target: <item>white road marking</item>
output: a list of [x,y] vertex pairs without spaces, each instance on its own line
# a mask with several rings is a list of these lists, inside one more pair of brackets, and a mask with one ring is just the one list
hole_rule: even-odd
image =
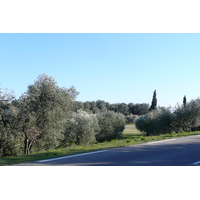
[[159,143],[163,142],[177,140],[175,139],[167,139],[169,140],[164,140],[152,142],[146,143],[148,144],[152,144]]
[[198,165],[196,164],[200,164],[200,161],[196,162],[192,164]]
[[57,160],[65,159],[75,157],[87,155],[92,154],[104,152],[109,151],[107,150],[101,150],[103,151],[98,151],[85,153],[72,155],[71,156],[67,156],[55,158],[45,160],[37,161],[38,162],[47,162]]

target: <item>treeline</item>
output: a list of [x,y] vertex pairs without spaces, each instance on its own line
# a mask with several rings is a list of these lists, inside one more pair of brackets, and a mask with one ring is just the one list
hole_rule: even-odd
[[146,114],[147,115],[142,116],[136,120],[136,128],[141,131],[147,134],[145,135],[148,135],[146,136],[163,134],[176,132],[177,133],[195,131],[200,130],[200,99],[193,100],[188,103],[186,103],[186,98],[184,95],[183,101],[183,105],[177,105],[172,113],[169,108],[156,108],[156,106]]
[[102,111],[113,111],[116,113],[122,113],[126,118],[126,123],[130,123],[135,122],[135,121],[139,116],[147,114],[149,110],[150,109],[149,104],[144,103],[138,104],[140,103],[135,104],[131,103],[128,104],[124,103],[119,103],[111,104],[102,100],[97,100],[99,101],[94,101],[78,102],[78,100],[75,104],[75,111],[76,111],[81,109],[89,113],[98,113]]
[[124,114],[126,116],[131,114],[134,115],[144,115],[148,113],[149,109],[149,104],[144,103],[140,104],[139,103],[135,104],[131,103],[128,104],[124,103],[119,103],[111,104],[102,100],[97,100],[99,101],[92,101],[80,102],[76,102],[75,106],[75,110],[77,110],[81,109],[87,112],[97,113],[100,111],[104,110],[108,110]]
[[[0,157],[5,156],[28,154],[32,152],[43,151],[50,149],[54,149],[58,147],[63,147],[75,144],[76,145],[81,145],[90,144],[107,140],[111,140],[116,138],[120,138],[125,126],[125,116],[121,113],[99,107],[99,110],[94,112],[89,110],[91,107],[87,110],[85,106],[81,107],[76,106],[82,104],[75,101],[78,94],[74,87],[68,88],[62,88],[58,87],[53,77],[51,77],[44,74],[38,77],[34,84],[28,86],[27,90],[19,99],[15,99],[11,93],[0,91]],[[104,103],[97,102],[96,108]]]

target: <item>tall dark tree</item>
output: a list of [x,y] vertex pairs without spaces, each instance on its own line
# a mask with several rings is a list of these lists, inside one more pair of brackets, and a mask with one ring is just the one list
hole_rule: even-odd
[[183,104],[185,108],[186,106],[187,101],[186,98],[186,94],[183,99]]
[[153,97],[150,109],[151,110],[149,111],[154,110],[157,108],[157,102],[156,93],[156,89],[153,94]]

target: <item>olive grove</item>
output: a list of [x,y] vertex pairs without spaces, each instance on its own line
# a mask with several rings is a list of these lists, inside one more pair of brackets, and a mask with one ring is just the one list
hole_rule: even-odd
[[[107,104],[100,100],[91,104],[90,103],[78,104],[75,100],[78,94],[78,93],[74,87],[67,88],[58,86],[53,77],[50,77],[45,74],[41,74],[33,84],[29,85],[26,92],[17,99],[9,91],[3,92],[0,89],[0,157],[4,156],[28,154],[32,152],[45,151],[49,149],[52,149],[69,146],[73,144],[78,145],[84,145],[120,138],[125,124],[125,117],[123,114],[110,111],[106,109]],[[81,107],[88,105],[88,111],[77,109],[77,105]],[[93,109],[94,113],[89,110]]]
[[186,104],[176,106],[174,111],[172,112],[167,108],[158,108],[157,110],[153,110],[151,111],[147,114],[138,118],[136,121],[136,128],[141,131],[145,133],[146,133],[147,137],[149,135],[156,135],[170,133],[174,132],[179,133],[183,132],[184,131],[194,131],[199,129],[200,125],[200,99],[195,99],[197,100],[193,100]]
[[70,114],[73,110],[74,102],[76,97],[78,93],[74,87],[68,88],[59,88],[53,78],[43,74],[38,77],[34,84],[28,86],[28,90],[18,99],[11,102],[8,101],[4,102],[2,101],[0,106],[1,122],[0,127],[1,125],[0,138],[1,142],[0,146],[1,150],[1,156],[10,155],[30,154],[31,150],[34,149],[34,151],[43,150],[54,148],[58,146],[60,142],[64,137],[61,133],[64,127],[64,124]]

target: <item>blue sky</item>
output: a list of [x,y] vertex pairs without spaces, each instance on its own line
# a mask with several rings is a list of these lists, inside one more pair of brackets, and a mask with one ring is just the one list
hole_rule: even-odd
[[0,82],[2,88],[7,88],[14,91],[15,95],[18,97],[27,90],[27,86],[33,83],[39,75],[45,73],[50,76],[54,77],[60,87],[64,86],[69,87],[73,85],[80,93],[77,98],[78,101],[89,101],[104,100],[111,103],[151,103],[153,92],[156,88],[158,103],[161,106],[175,106],[177,102],[182,103],[183,96],[186,95],[188,101],[195,99],[200,96],[200,80],[199,76],[200,68],[200,34],[156,33],[103,33],[79,33],[73,34],[69,33],[53,34],[48,33],[36,34],[12,34],[0,34],[0,61],[1,77]]

